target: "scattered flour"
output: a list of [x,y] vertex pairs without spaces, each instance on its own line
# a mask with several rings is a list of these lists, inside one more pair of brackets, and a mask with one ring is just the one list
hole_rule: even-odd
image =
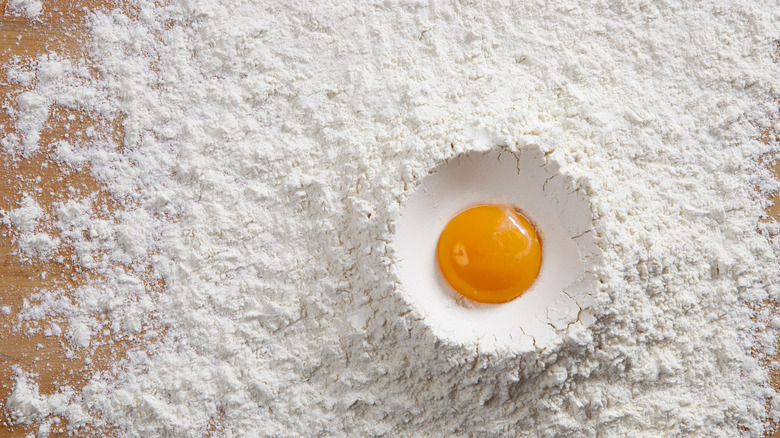
[[39,18],[43,11],[43,5],[41,0],[10,0],[7,4],[8,11],[14,15],[20,16],[22,15],[31,20]]
[[41,395],[38,385],[34,380],[35,376],[17,370],[16,384],[12,393],[6,401],[5,406],[11,413],[12,418],[19,423],[28,424],[46,419],[41,425],[43,433],[39,430],[38,436],[47,436],[49,425],[59,422],[51,415],[63,416],[70,419],[72,426],[80,426],[89,420],[89,416],[80,405],[71,401],[80,397],[70,388],[65,387],[59,392],[49,395]]
[[[671,3],[613,1],[592,3],[530,1],[510,6],[502,2],[308,3],[198,0],[178,3],[137,0],[132,16],[117,10],[90,16],[92,65],[51,52],[6,73],[30,84],[21,71],[34,71],[35,87],[19,94],[12,114],[16,130],[1,141],[6,153],[30,155],[40,150],[40,135],[53,105],[121,119],[125,137],[119,146],[108,138],[86,144],[73,137],[56,145],[55,154],[64,164],[89,168],[124,207],[109,217],[99,214],[91,197],[58,204],[54,223],[62,242],[73,246],[78,264],[101,275],[75,290],[48,289],[27,301],[18,315],[22,322],[60,318],[68,324],[40,329],[69,340],[66,347],[93,352],[101,336],[138,340],[111,372],[95,372],[82,390],[65,386],[54,394],[41,394],[34,377],[18,369],[15,389],[4,405],[16,423],[40,422],[42,435],[62,416],[70,427],[113,425],[125,436],[200,436],[211,427],[226,436],[380,436],[733,436],[762,434],[767,403],[779,404],[753,351],[772,354],[774,319],[763,300],[778,300],[777,224],[758,225],[764,206],[752,188],[775,189],[777,183],[755,161],[778,147],[755,140],[775,123],[780,72],[771,57],[780,28],[774,2],[683,1]],[[592,207],[594,233],[603,252],[592,326],[572,325],[543,351],[490,353],[438,339],[400,295],[392,249],[399,206],[432,168],[458,154],[482,148],[488,143],[521,152],[527,144],[550,145],[544,155],[579,181]],[[22,232],[36,220],[32,202],[23,203],[4,223]],[[146,272],[164,286],[154,289],[138,272]],[[29,16],[31,2],[12,1]]]
[[44,211],[36,201],[29,196],[25,195],[22,199],[19,207],[11,211],[8,215],[8,219],[12,225],[22,232],[28,232],[33,230],[38,224],[39,219],[43,218]]
[[11,226],[17,231],[16,242],[20,251],[20,255],[23,260],[29,260],[34,259],[43,260],[59,247],[61,240],[45,232],[37,231],[36,230],[40,223],[46,217],[44,211],[38,203],[33,198],[28,195],[24,195],[20,203],[19,207],[8,212],[0,211],[2,218],[0,222]]
[[33,259],[46,260],[48,256],[52,254],[59,246],[61,242],[59,238],[53,237],[49,234],[40,232],[42,233],[24,233],[19,236],[17,242],[19,248],[23,259]]

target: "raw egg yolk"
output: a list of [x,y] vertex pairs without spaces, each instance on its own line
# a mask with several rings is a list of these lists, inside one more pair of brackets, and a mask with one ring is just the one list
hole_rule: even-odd
[[514,206],[503,204],[493,204],[476,206],[463,211],[450,220],[442,232],[437,247],[438,264],[445,279],[457,292],[470,299],[484,303],[501,303],[510,301],[521,295],[530,287],[538,275],[541,265],[542,242],[531,224]]

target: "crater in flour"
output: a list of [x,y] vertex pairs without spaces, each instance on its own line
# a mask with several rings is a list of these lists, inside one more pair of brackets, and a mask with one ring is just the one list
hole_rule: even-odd
[[[591,320],[586,311],[594,302],[596,276],[594,271],[600,260],[600,251],[592,231],[592,216],[589,201],[573,178],[564,173],[556,161],[547,159],[539,147],[530,146],[517,153],[503,149],[463,154],[438,165],[422,181],[403,207],[397,223],[395,246],[398,259],[397,272],[401,285],[399,292],[423,317],[423,321],[441,338],[463,345],[476,345],[482,350],[508,350],[525,352],[550,346],[571,323],[589,324]],[[503,304],[468,306],[461,304],[442,277],[435,261],[435,250],[439,235],[448,220],[466,207],[484,202],[502,202],[517,206],[534,222],[544,241],[541,270],[536,281],[526,293],[514,300]]]

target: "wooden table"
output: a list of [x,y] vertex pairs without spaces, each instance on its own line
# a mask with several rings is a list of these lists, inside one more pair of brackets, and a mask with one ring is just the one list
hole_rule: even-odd
[[[13,388],[15,366],[37,373],[41,394],[52,394],[61,385],[81,386],[95,370],[104,369],[121,357],[129,342],[121,340],[104,345],[89,355],[77,350],[69,354],[61,337],[44,335],[39,332],[31,335],[17,330],[16,316],[24,300],[32,296],[40,289],[62,286],[73,288],[86,283],[94,273],[83,271],[73,259],[73,248],[60,249],[61,262],[45,263],[25,263],[18,257],[8,228],[0,225],[0,306],[11,306],[12,315],[0,315],[0,400],[5,401]],[[93,115],[55,107],[42,136],[42,152],[28,159],[15,159],[0,151],[0,208],[7,211],[17,207],[24,193],[31,193],[50,217],[53,212],[53,204],[74,197],[73,193],[98,193],[96,202],[111,209],[119,207],[91,175],[88,168],[76,170],[61,168],[50,154],[51,144],[67,135],[74,136],[90,127],[114,134],[117,144],[121,144],[122,134],[119,120],[105,120]],[[5,65],[15,57],[25,61],[50,51],[65,54],[75,59],[86,59],[86,45],[87,29],[83,22],[88,11],[118,7],[109,0],[55,0],[44,2],[44,14],[32,24],[27,18],[7,15],[0,17],[0,63]],[[8,412],[0,413],[0,437],[23,437],[36,429],[28,426],[9,426]],[[25,88],[7,83],[3,74],[0,79],[3,106],[15,104],[16,95]],[[6,110],[0,113],[0,126],[14,126]],[[780,204],[771,207],[768,211],[775,218],[780,217]],[[780,373],[773,372],[773,385],[780,388]],[[8,1],[0,0],[0,10],[7,11]],[[105,432],[90,433],[85,431],[86,436],[105,436]],[[63,436],[54,426],[52,437]],[[53,232],[52,224],[43,225]],[[69,116],[75,116],[73,120],[65,121]],[[772,437],[780,438],[779,432]]]

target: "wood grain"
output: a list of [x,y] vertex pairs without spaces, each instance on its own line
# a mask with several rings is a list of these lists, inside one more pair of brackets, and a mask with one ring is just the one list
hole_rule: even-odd
[[[0,314],[0,400],[5,401],[10,394],[17,368],[38,374],[41,394],[52,394],[62,385],[81,386],[95,371],[107,369],[122,356],[132,341],[108,338],[97,341],[98,347],[89,353],[71,349],[61,337],[45,336],[38,331],[31,334],[25,329],[38,327],[35,321],[23,322],[19,330],[18,310],[41,290],[58,287],[72,290],[86,283],[97,274],[81,269],[75,259],[73,248],[64,247],[57,254],[56,261],[51,263],[25,262],[13,243],[12,230],[0,224],[0,306],[9,306],[12,310],[11,316]],[[17,207],[25,192],[33,195],[51,218],[57,203],[88,194],[94,194],[96,203],[112,210],[120,207],[92,176],[88,167],[80,169],[64,168],[52,157],[51,144],[66,137],[73,138],[91,127],[113,135],[117,144],[121,144],[122,134],[119,120],[103,120],[93,115],[54,107],[43,133],[41,153],[27,158],[0,153],[0,209],[7,210]],[[44,14],[33,23],[25,18],[4,14],[0,19],[0,62],[4,65],[14,60],[29,61],[51,51],[77,59],[86,59],[88,42],[85,21],[88,11],[105,10],[123,6],[120,2],[101,0],[58,0],[44,2]],[[0,113],[0,124],[7,134],[13,125],[12,115],[16,98],[26,88],[5,82],[4,76],[0,81],[3,109]],[[5,410],[0,415],[0,437],[23,437],[37,429],[32,425],[13,425]],[[77,436],[101,436],[112,435],[111,431],[79,430]],[[66,424],[53,425],[51,437],[66,436]],[[767,211],[774,218],[780,217],[780,202],[775,202]],[[780,389],[780,374],[776,370],[772,372],[772,384]],[[47,232],[56,235],[58,231],[50,224],[43,224]],[[57,323],[66,329],[65,320],[52,317],[49,322]],[[0,0],[0,11],[8,11],[8,2]],[[769,431],[769,436],[780,438],[780,432]],[[780,165],[774,163],[775,174],[780,173]]]

